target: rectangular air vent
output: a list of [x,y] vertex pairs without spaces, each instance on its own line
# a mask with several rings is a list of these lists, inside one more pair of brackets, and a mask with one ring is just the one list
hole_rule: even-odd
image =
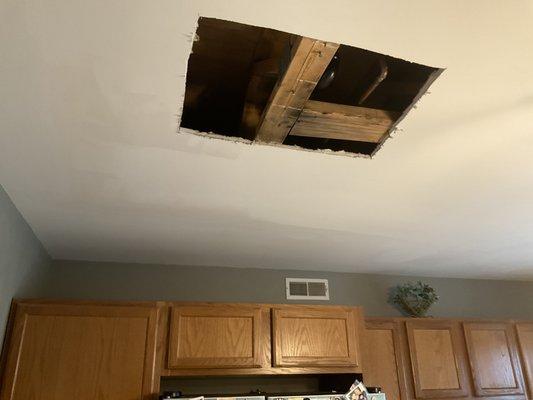
[[329,294],[328,279],[295,278],[286,278],[286,292],[288,300],[329,300]]

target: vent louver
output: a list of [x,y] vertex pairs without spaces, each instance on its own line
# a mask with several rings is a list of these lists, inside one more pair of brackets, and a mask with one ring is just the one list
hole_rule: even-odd
[[286,292],[288,300],[329,300],[329,294],[328,279],[295,278],[286,278]]

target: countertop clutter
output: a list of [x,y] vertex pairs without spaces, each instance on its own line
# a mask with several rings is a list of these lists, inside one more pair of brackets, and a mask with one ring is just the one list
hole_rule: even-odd
[[[159,396],[159,400],[171,400],[175,399],[186,400],[385,400],[379,397],[384,395],[379,392],[379,388],[368,388],[361,382],[356,379],[347,389],[346,393],[333,392],[324,394],[312,393],[314,394],[304,394],[292,395],[288,394],[282,395],[274,395],[266,393],[257,392],[244,395],[201,396],[184,396],[181,391],[166,391]],[[377,391],[371,389],[378,389]]]
[[532,396],[533,372],[533,322],[444,319],[364,318],[362,307],[226,303],[118,302],[85,302],[38,300],[21,300],[14,303],[2,355],[0,400],[46,399],[104,399],[123,400],[159,398],[161,381],[173,377],[234,377],[310,375],[325,376],[324,383],[333,384],[339,374],[361,376],[365,385],[381,387],[388,400],[433,399],[472,399],[525,400]]

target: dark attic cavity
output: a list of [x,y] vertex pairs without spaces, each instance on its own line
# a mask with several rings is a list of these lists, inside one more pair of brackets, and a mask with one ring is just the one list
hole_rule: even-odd
[[399,121],[404,117],[443,70],[350,46],[322,41],[275,30],[210,18],[200,18],[188,66],[185,96],[180,126],[203,132],[210,132],[229,137],[238,137],[261,143],[272,143],[298,146],[305,149],[342,151],[371,156],[379,149]]

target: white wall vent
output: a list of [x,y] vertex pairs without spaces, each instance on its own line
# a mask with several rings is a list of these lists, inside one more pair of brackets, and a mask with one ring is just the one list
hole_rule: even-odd
[[327,279],[296,278],[286,278],[286,294],[288,300],[329,300],[329,288]]

